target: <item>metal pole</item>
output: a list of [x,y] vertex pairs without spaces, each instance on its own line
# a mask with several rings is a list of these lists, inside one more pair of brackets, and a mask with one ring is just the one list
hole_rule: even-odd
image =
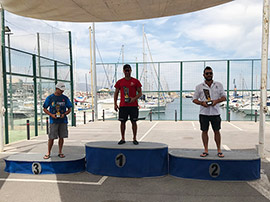
[[40,52],[40,36],[38,32],[37,35],[37,54],[38,52],[37,58],[38,72],[37,76],[39,77],[39,82],[38,86],[39,90],[39,100],[40,116],[40,121],[41,119],[40,125],[40,129],[43,130],[43,115],[42,98],[42,84],[41,75],[42,77],[41,73],[41,69]]
[[[34,87],[34,107],[35,115],[34,113],[35,125],[35,136],[38,136],[38,124],[37,109],[38,104],[37,99],[38,95],[37,97],[37,88],[36,73],[36,57],[34,54],[32,57],[33,71],[33,75],[34,79],[33,77]],[[42,118],[41,121],[42,123]]]
[[102,116],[104,122],[105,120],[105,110],[103,108],[103,115]]
[[95,37],[95,23],[93,23],[93,73],[94,79],[93,77],[94,83],[93,87],[94,93],[94,103],[95,117],[96,121],[98,119],[98,115],[97,98],[97,83],[96,66],[96,54]]
[[264,0],[263,9],[263,24],[262,29],[263,27],[262,34],[262,45],[261,66],[261,81],[260,102],[260,120],[259,135],[259,139],[258,152],[261,158],[265,157],[264,156],[264,149],[265,129],[265,115],[267,111],[267,107],[266,103],[267,99],[267,79],[268,59],[268,51],[269,31],[269,0]]
[[183,101],[183,96],[182,98],[183,94],[183,62],[181,62],[180,65],[180,121],[184,120],[183,119],[182,115],[183,113],[183,107],[182,109]]
[[151,109],[149,115],[150,113],[150,122],[152,122],[152,111]]
[[30,125],[29,120],[26,120],[27,130],[27,140],[30,140]]
[[175,110],[175,122],[177,122],[177,110]]
[[[3,63],[2,52],[2,48],[0,48],[0,152],[2,152],[4,148],[4,118],[5,112],[4,103],[3,96],[4,98],[3,91],[4,93],[3,84],[3,76],[4,78],[3,71]],[[0,30],[1,28],[0,35],[0,39],[2,39],[3,29],[2,22],[4,21],[0,20]],[[1,5],[0,4],[1,13],[3,13],[3,9]],[[1,44],[2,46],[2,43]]]
[[93,56],[92,51],[92,41],[91,34],[92,36],[91,30],[92,32],[91,27],[90,25],[89,29],[90,45],[90,65],[91,81],[91,101],[92,99],[91,105],[92,109],[94,105],[94,101],[93,96],[94,98],[93,91],[93,63],[92,54]]
[[13,110],[13,106],[12,89],[12,76],[11,63],[11,59],[10,42],[10,35],[13,33],[7,33],[8,41],[8,53],[9,69],[9,91],[10,101],[9,99],[10,105],[10,126],[13,131],[14,127],[14,120],[13,115],[14,117]]
[[49,120],[48,119],[50,118],[46,117],[46,134],[49,134]]
[[[70,83],[71,81],[70,89],[71,87],[70,91],[72,92],[70,92],[71,100],[70,98],[73,108],[72,106],[72,110],[71,113],[74,114],[74,89],[73,74],[73,64],[72,49],[72,44],[71,33],[70,31],[68,32],[69,36],[69,42],[70,58]],[[75,118],[76,117],[72,116],[72,126],[76,126],[76,123],[73,122],[75,122]]]
[[94,122],[94,110],[92,110],[92,122]]
[[84,124],[86,124],[86,112],[84,110]]

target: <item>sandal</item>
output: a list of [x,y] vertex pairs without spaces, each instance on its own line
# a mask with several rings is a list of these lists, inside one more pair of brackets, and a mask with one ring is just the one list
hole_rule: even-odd
[[201,157],[205,157],[209,155],[207,152],[203,152],[200,156]]
[[65,155],[61,153],[62,154],[58,154],[58,157],[63,158],[65,157]]
[[136,145],[140,144],[139,143],[137,140],[133,140],[133,144]]
[[224,158],[224,156],[222,152],[220,152],[216,155],[220,158]]
[[125,143],[125,140],[121,140],[117,143],[120,145]]
[[43,159],[49,159],[50,157],[50,155],[44,155]]

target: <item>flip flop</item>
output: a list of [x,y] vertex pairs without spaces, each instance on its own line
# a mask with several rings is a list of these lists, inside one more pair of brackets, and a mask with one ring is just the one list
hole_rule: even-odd
[[49,159],[50,157],[50,155],[44,155],[43,159]]
[[125,143],[125,140],[121,140],[117,143],[120,145]]
[[224,156],[222,152],[220,152],[216,155],[220,158],[224,158]]
[[65,155],[61,153],[62,154],[58,154],[58,157],[63,158],[65,157]]
[[201,157],[205,157],[209,155],[207,152],[203,152],[200,156]]

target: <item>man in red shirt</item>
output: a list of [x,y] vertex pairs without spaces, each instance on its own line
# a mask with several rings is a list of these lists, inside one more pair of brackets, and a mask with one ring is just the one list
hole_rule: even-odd
[[[125,142],[125,137],[126,121],[128,120],[128,116],[130,116],[131,124],[132,122],[133,138],[133,144],[137,145],[139,144],[137,140],[136,141],[137,129],[137,125],[136,121],[138,120],[139,109],[138,108],[138,103],[137,99],[141,97],[142,96],[141,85],[140,81],[132,77],[131,76],[131,71],[132,73],[131,67],[128,63],[123,66],[123,70],[125,77],[117,81],[115,85],[116,91],[115,89],[114,98],[114,108],[117,112],[119,108],[119,121],[121,121],[120,130],[121,128],[121,140],[117,143],[120,144],[124,144]],[[117,103],[117,102],[119,91],[121,92],[120,95],[121,99],[120,100],[120,109]]]

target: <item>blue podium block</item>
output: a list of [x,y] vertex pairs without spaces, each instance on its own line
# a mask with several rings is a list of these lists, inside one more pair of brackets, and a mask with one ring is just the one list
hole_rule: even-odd
[[30,154],[24,153],[26,154],[20,154],[12,155],[4,159],[6,164],[5,171],[11,173],[35,174],[64,174],[80,172],[85,171],[85,155],[79,154],[67,154],[65,158],[60,158],[57,156],[53,156],[52,155],[50,159],[43,159],[43,155],[41,154]]
[[123,145],[119,145],[114,141],[100,141],[98,142],[92,142],[86,143],[86,170],[92,174],[109,176],[124,177],[151,177],[167,175],[168,173],[168,146],[165,144],[150,142],[140,142],[139,145],[135,145],[131,142],[127,142]]
[[178,149],[180,150],[173,150],[169,152],[169,174],[178,177],[195,179],[208,180],[238,181],[249,180],[255,180],[260,178],[260,165],[261,163],[260,158],[255,150],[247,150],[225,151],[223,152],[225,156],[224,158],[219,158],[216,151],[209,151],[209,156],[205,157],[200,157],[202,150]]

